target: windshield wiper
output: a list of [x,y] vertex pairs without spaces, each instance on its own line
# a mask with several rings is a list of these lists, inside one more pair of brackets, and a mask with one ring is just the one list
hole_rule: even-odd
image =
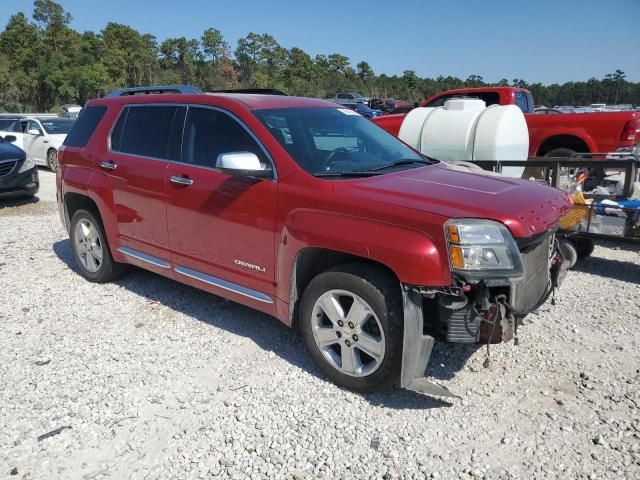
[[363,177],[379,175],[382,173],[371,170],[367,170],[365,171],[356,171],[334,172],[317,172],[312,175],[318,177]]
[[425,159],[403,159],[369,169],[368,171],[373,172],[378,172],[387,169],[405,165],[419,164],[426,165],[430,165],[434,163],[430,161]]

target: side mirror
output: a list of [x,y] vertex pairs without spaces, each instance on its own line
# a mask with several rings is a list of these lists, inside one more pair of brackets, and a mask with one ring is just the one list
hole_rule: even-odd
[[259,161],[258,157],[254,153],[248,152],[231,152],[220,154],[217,158],[216,163],[216,167],[224,173],[233,175],[257,177],[260,178],[268,178],[272,176],[272,171]]
[[16,136],[12,135],[7,135],[5,136],[4,137],[4,141],[11,143],[12,143],[16,142],[17,138]]
[[42,133],[37,129],[28,129],[26,133],[30,135],[34,135],[38,136]]

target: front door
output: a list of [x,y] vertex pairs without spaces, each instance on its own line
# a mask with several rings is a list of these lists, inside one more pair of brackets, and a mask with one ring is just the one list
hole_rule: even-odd
[[166,191],[167,169],[176,144],[175,137],[179,138],[186,108],[174,106],[144,104],[127,106],[122,112],[111,135],[111,148],[98,159],[98,167],[110,177],[119,237],[117,247],[122,253],[141,261],[160,268],[170,268],[170,257],[166,218],[166,208],[167,196]]
[[262,162],[271,162],[264,148],[234,116],[220,109],[203,107],[189,107],[185,124],[180,162],[169,164],[167,189],[168,195],[167,218],[172,260],[177,273],[189,279],[191,283],[216,293],[231,293],[231,298],[244,297],[264,305],[273,302],[275,271],[274,237],[277,185],[276,180],[236,176],[222,173],[215,168],[217,158],[220,154],[234,152],[251,152],[256,154]]

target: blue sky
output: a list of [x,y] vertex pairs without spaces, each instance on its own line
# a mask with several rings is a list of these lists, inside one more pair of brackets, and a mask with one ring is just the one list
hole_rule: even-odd
[[[322,1],[244,0],[223,2],[212,0],[58,0],[74,18],[72,25],[76,30],[101,30],[108,21],[128,24],[142,32],[155,34],[160,40],[173,36],[199,37],[206,28],[217,27],[232,45],[249,32],[272,34],[285,48],[298,47],[312,54],[337,52],[348,56],[354,65],[361,60],[367,60],[376,73],[401,74],[405,70],[414,70],[421,76],[451,75],[465,78],[471,74],[482,75],[486,81],[519,78],[532,82],[551,83],[602,77],[618,68],[626,72],[629,81],[640,81],[640,0],[532,0],[523,2],[496,0],[399,0],[392,2],[326,0]],[[0,13],[0,24],[4,26],[10,15],[20,10],[31,15],[31,0],[5,1]]]

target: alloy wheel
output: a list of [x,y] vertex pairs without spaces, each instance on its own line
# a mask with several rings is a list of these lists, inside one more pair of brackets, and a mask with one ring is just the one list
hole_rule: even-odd
[[344,374],[355,377],[362,377],[370,375],[378,369],[384,359],[385,351],[385,338],[381,323],[371,306],[361,297],[351,292],[344,290],[333,289],[322,294],[316,301],[312,310],[312,317],[311,321],[313,335],[316,345],[329,364]]
[[88,272],[93,273],[97,272],[102,264],[103,258],[103,249],[99,234],[97,229],[92,222],[83,217],[76,225],[74,235],[74,247],[82,265]]

